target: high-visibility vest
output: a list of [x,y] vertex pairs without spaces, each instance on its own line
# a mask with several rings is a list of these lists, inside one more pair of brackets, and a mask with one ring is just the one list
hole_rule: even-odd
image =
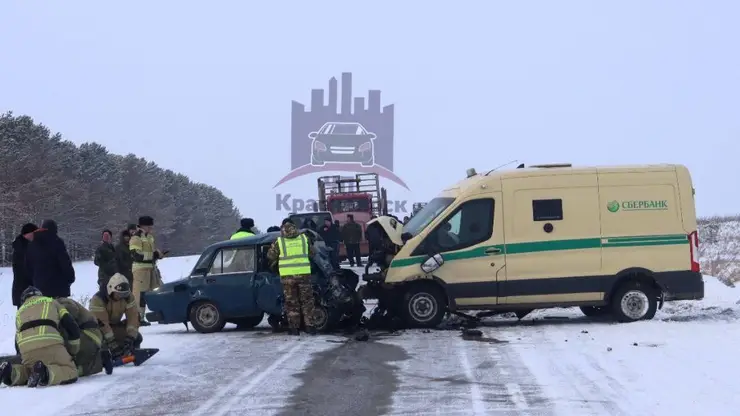
[[310,263],[308,239],[303,233],[298,236],[293,238],[278,237],[278,247],[280,252],[278,265],[280,277],[299,275],[307,275],[311,273],[311,267]]
[[230,240],[238,239],[243,238],[254,236],[255,234],[252,233],[247,231],[239,231],[235,233],[230,237]]

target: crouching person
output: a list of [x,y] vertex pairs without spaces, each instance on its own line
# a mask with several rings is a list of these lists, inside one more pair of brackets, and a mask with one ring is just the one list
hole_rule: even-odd
[[[26,385],[30,387],[69,384],[77,381],[78,373],[72,357],[79,352],[80,342],[80,330],[73,318],[61,304],[52,298],[43,296],[40,290],[31,285],[21,295],[21,304],[16,316],[16,341],[21,355],[21,364],[0,363],[0,379],[7,385],[15,386]],[[64,328],[68,336],[67,348],[59,329]]]
[[98,321],[105,345],[110,352],[113,359],[119,358],[126,353],[139,348],[143,340],[142,336],[139,331],[139,312],[136,301],[131,292],[131,288],[127,278],[120,273],[116,273],[109,280],[105,289],[102,289],[90,299],[90,311]]
[[[73,318],[79,327],[80,333],[79,352],[74,356],[74,360],[77,366],[79,376],[88,376],[99,373],[105,369],[106,374],[112,374],[113,368],[113,364],[111,354],[102,344],[103,336],[98,324],[97,318],[81,304],[69,298],[58,298],[57,300],[69,313]],[[61,330],[64,339],[69,340],[65,330]],[[73,347],[67,343],[68,352],[72,353]]]

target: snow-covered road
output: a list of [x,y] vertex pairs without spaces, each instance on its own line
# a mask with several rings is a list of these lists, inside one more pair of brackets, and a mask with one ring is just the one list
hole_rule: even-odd
[[[117,368],[112,376],[98,375],[84,379],[73,385],[38,389],[0,387],[0,401],[5,409],[42,414],[69,415],[354,415],[620,415],[735,414],[740,405],[740,383],[736,383],[740,360],[739,308],[740,290],[728,288],[707,276],[707,300],[668,304],[652,321],[624,324],[601,322],[583,317],[576,308],[536,313],[519,322],[514,319],[487,320],[483,339],[463,339],[459,331],[407,331],[395,335],[378,334],[366,342],[333,335],[291,337],[270,332],[265,326],[253,331],[230,330],[217,334],[186,333],[184,325],[153,326],[143,329],[145,347],[159,347],[162,351],[141,367]],[[0,326],[0,353],[13,347],[4,324]]]

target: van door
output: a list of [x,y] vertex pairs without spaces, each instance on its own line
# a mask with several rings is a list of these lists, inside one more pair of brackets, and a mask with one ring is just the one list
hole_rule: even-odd
[[596,173],[581,174],[567,174],[539,177],[506,179],[502,180],[505,202],[506,222],[505,226],[506,242],[506,282],[500,285],[499,303],[520,305],[569,304],[602,301],[607,281],[601,275],[602,255],[598,183]]
[[432,231],[412,255],[426,255],[436,253],[442,254],[444,264],[433,273],[446,283],[448,293],[459,307],[484,306],[497,304],[498,290],[498,278],[504,279],[505,263],[503,229],[501,209],[502,203],[502,192],[490,192],[483,195],[476,195],[467,198]]

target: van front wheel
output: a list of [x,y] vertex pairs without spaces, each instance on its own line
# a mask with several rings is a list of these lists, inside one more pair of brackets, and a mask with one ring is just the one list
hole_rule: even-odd
[[442,321],[446,312],[446,300],[444,295],[440,289],[430,284],[414,284],[404,293],[403,310],[404,319],[408,327],[432,328],[438,326]]
[[622,322],[633,322],[641,320],[648,320],[653,318],[657,310],[657,301],[658,296],[655,289],[644,282],[636,281],[628,281],[619,287],[612,296],[611,308],[613,314],[617,321]]

